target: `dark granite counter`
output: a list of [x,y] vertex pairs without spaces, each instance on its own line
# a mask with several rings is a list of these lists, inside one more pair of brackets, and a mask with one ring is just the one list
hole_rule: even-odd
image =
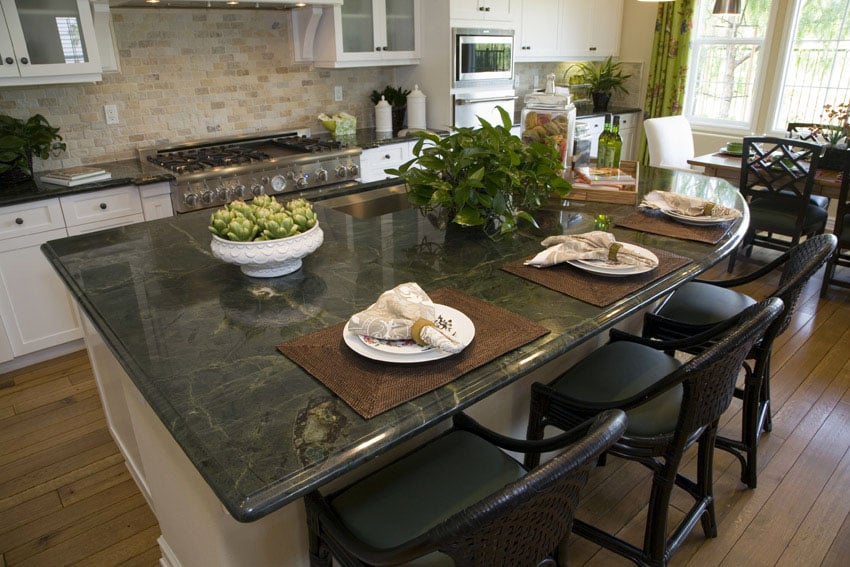
[[[364,221],[316,204],[325,242],[295,274],[273,279],[251,279],[211,255],[206,211],[47,242],[43,250],[147,402],[233,517],[244,522],[256,520],[408,439],[569,351],[719,261],[739,242],[749,216],[734,224],[722,242],[715,246],[614,229],[618,239],[671,250],[695,261],[606,308],[598,308],[506,273],[499,266],[541,250],[540,239],[548,234],[591,231],[593,214],[626,215],[633,207],[590,203],[554,206],[537,214],[542,229],[527,229],[495,243],[476,230],[438,228],[413,208]],[[551,333],[463,376],[449,384],[369,420],[360,417],[320,383],[275,349],[283,341],[338,323],[373,302],[381,292],[405,281],[416,281],[427,291],[447,285],[521,314],[548,328]],[[647,168],[640,175],[640,192],[657,189],[687,192],[743,209],[739,193],[725,181],[692,174]]]

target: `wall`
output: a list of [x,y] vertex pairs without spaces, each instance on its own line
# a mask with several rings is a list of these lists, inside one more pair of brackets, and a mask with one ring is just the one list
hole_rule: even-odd
[[[161,145],[212,136],[234,135],[297,127],[309,127],[315,131],[324,131],[317,119],[318,113],[344,110],[358,117],[358,126],[373,126],[374,113],[369,94],[393,82],[392,70],[377,68],[330,70],[292,63],[289,12],[270,10],[201,10],[124,8],[111,11],[122,72],[105,74],[102,83],[0,89],[0,113],[22,118],[41,112],[53,126],[58,126],[69,148],[62,157],[33,165],[38,170],[135,157],[136,148]],[[105,124],[103,109],[104,104],[117,104],[120,124]],[[333,103],[333,86],[343,85],[344,102]]]

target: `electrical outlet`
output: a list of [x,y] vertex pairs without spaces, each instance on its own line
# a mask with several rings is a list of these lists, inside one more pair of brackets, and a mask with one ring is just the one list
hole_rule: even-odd
[[119,120],[117,106],[113,104],[114,105],[104,105],[104,110],[106,122],[108,124],[118,124]]
[[341,86],[335,86],[334,89],[334,101],[337,102],[341,102],[343,99],[343,87]]

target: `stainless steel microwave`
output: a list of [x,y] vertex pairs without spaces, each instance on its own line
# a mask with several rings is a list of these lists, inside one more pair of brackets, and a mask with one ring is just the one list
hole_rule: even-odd
[[513,30],[505,30],[481,28],[453,28],[452,33],[454,49],[454,87],[512,85],[514,69],[514,55],[513,51],[514,35]]

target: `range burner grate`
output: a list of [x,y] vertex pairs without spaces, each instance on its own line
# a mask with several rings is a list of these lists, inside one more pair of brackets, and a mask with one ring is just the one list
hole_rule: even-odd
[[160,166],[171,170],[176,173],[186,173],[204,170],[209,167],[227,166],[265,161],[270,159],[269,155],[257,149],[239,146],[215,146],[207,148],[202,148],[169,152],[148,157],[148,160]]
[[340,149],[344,146],[341,141],[323,139],[308,137],[287,137],[285,138],[277,138],[273,140],[274,143],[285,148],[315,153]]

